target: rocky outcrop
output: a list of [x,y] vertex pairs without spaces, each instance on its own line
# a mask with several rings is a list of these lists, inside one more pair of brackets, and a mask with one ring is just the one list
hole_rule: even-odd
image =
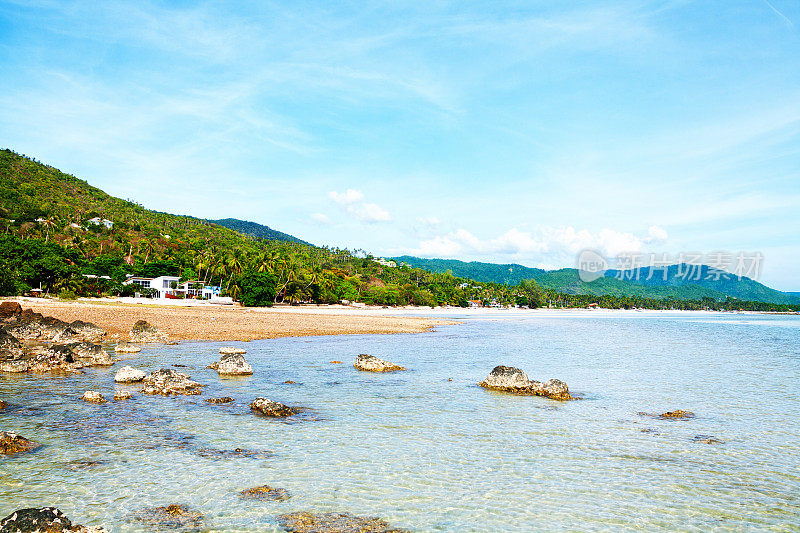
[[135,323],[130,332],[130,342],[137,343],[162,343],[168,341],[168,335],[144,320],[140,320]]
[[230,397],[220,397],[216,398],[209,398],[205,400],[208,403],[217,404],[221,404],[230,403],[234,402],[234,399]]
[[15,433],[0,431],[0,454],[7,455],[13,455],[33,451],[41,447],[41,444],[27,439]]
[[363,354],[358,355],[354,364],[355,368],[362,371],[381,372],[389,372],[406,370],[404,367],[394,364],[371,355]]
[[529,380],[525,372],[518,368],[503,366],[497,366],[491,372],[486,379],[480,382],[479,386],[489,389],[524,395],[530,395],[543,396],[551,399],[564,401],[574,399],[570,394],[566,383],[556,379],[552,379],[544,383]]
[[126,383],[139,382],[145,379],[147,374],[145,372],[130,366],[124,366],[115,374],[114,381],[118,383]]
[[98,342],[106,336],[106,331],[94,324],[89,322],[85,322],[81,320],[75,320],[68,325],[73,330],[81,340],[93,342]]
[[7,332],[22,340],[34,340],[46,342],[72,342],[80,340],[78,332],[72,329],[68,323],[52,317],[42,315],[26,309],[18,316],[10,321],[7,321],[5,328]]
[[241,348],[231,347],[219,347],[219,353],[225,355],[234,355],[236,354],[241,355],[246,354],[246,350]]
[[386,521],[379,518],[354,516],[348,513],[322,513],[295,512],[277,516],[280,526],[290,533],[403,533],[403,530],[391,527]]
[[19,316],[22,312],[22,307],[18,302],[8,301],[3,301],[0,305],[0,321]]
[[74,342],[69,344],[44,345],[33,348],[24,359],[20,359],[0,362],[0,371],[9,372],[32,372],[36,373],[55,372],[76,372],[87,366],[107,366],[113,364],[113,360],[107,352],[99,345],[87,342]]
[[62,532],[85,533],[107,533],[106,529],[101,526],[88,527],[80,525],[75,525],[58,509],[53,507],[19,509],[0,521],[0,533],[58,533]]
[[178,504],[173,504],[163,507],[159,507],[142,511],[133,515],[133,519],[140,522],[143,522],[156,529],[173,529],[182,531],[193,530],[197,530],[203,526],[204,518],[201,513],[191,510],[187,506]]
[[197,395],[201,394],[201,385],[197,382],[191,380],[188,375],[179,372],[173,369],[165,368],[147,375],[144,379],[142,393],[147,394],[176,395]]
[[106,403],[106,399],[102,395],[102,394],[96,391],[86,391],[81,398],[84,402],[95,403],[99,404]]
[[288,500],[290,496],[289,492],[283,488],[273,487],[266,485],[250,488],[240,492],[240,497],[248,499],[253,499],[267,501],[281,501]]
[[17,337],[3,329],[0,329],[0,363],[7,361],[11,361],[23,358],[23,349],[22,344]]
[[241,354],[226,354],[221,357],[219,361],[207,366],[207,368],[215,370],[221,375],[249,375],[253,374],[253,370]]
[[121,341],[116,344],[115,349],[114,347],[115,352],[122,353],[137,353],[141,351],[141,347],[130,343],[126,341]]
[[266,416],[280,418],[291,416],[299,412],[299,410],[271,400],[263,397],[258,397],[250,405],[251,410],[255,411],[260,414]]

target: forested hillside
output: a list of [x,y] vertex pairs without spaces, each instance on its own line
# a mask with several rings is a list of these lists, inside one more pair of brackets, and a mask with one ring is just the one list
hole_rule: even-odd
[[593,287],[604,287],[595,294],[577,294],[584,289],[572,270],[545,272],[534,269],[533,279],[541,279],[542,286],[523,277],[529,272],[518,265],[510,266],[520,277],[500,278],[496,281],[475,281],[499,265],[477,264],[486,272],[432,272],[416,265],[393,268],[344,249],[308,245],[294,238],[278,240],[249,236],[206,220],[152,211],[137,203],[115,198],[77,178],[9,150],[0,150],[0,295],[16,295],[40,288],[44,293],[69,298],[81,295],[128,294],[134,287],[121,284],[131,275],[148,276],[171,275],[222,287],[222,292],[248,305],[267,305],[276,302],[336,303],[345,300],[381,305],[467,306],[471,299],[484,305],[559,306],[584,306],[595,302],[604,307],[623,307],[785,310],[790,307],[731,299],[721,292],[689,287],[644,287],[641,292],[623,290],[625,282],[611,278],[599,279]]

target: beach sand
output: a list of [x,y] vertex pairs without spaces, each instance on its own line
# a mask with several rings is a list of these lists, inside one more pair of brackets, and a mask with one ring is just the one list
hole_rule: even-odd
[[287,307],[265,308],[245,308],[237,306],[182,306],[153,303],[131,303],[111,300],[69,301],[24,298],[16,300],[25,308],[69,322],[77,319],[93,323],[105,329],[112,339],[127,339],[129,330],[137,320],[144,319],[169,335],[170,340],[196,340],[241,341],[292,336],[368,334],[418,333],[430,330],[437,325],[452,324],[452,320],[418,317],[384,316],[362,309],[333,308],[327,314],[324,307],[302,308]]

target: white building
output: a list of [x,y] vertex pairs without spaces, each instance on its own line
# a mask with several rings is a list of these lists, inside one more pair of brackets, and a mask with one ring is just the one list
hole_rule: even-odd
[[158,292],[158,298],[166,298],[168,294],[171,295],[176,295],[176,289],[172,288],[173,284],[177,287],[180,278],[175,276],[162,276],[155,278],[146,278],[133,276],[124,282],[124,284],[134,284],[139,286],[144,289],[152,289]]
[[388,260],[383,258],[374,258],[373,261],[383,266],[391,268],[395,268],[397,265],[395,261]]
[[88,220],[87,223],[93,225],[102,225],[106,227],[107,229],[111,229],[113,226],[113,222],[110,220],[106,219],[102,219],[99,217],[95,217],[93,218]]

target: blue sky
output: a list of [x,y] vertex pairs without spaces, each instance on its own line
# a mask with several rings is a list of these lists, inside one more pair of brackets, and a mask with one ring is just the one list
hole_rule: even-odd
[[68,171],[117,196],[133,199],[152,209],[212,218],[235,217],[259,222],[319,244],[365,249],[379,255],[412,254],[552,267],[573,266],[579,249],[595,248],[609,254],[620,252],[760,251],[765,256],[760,280],[779,289],[800,291],[800,4],[794,0],[575,2],[393,2],[269,2],[191,3],[111,2],[30,1],[0,3],[0,144]]

